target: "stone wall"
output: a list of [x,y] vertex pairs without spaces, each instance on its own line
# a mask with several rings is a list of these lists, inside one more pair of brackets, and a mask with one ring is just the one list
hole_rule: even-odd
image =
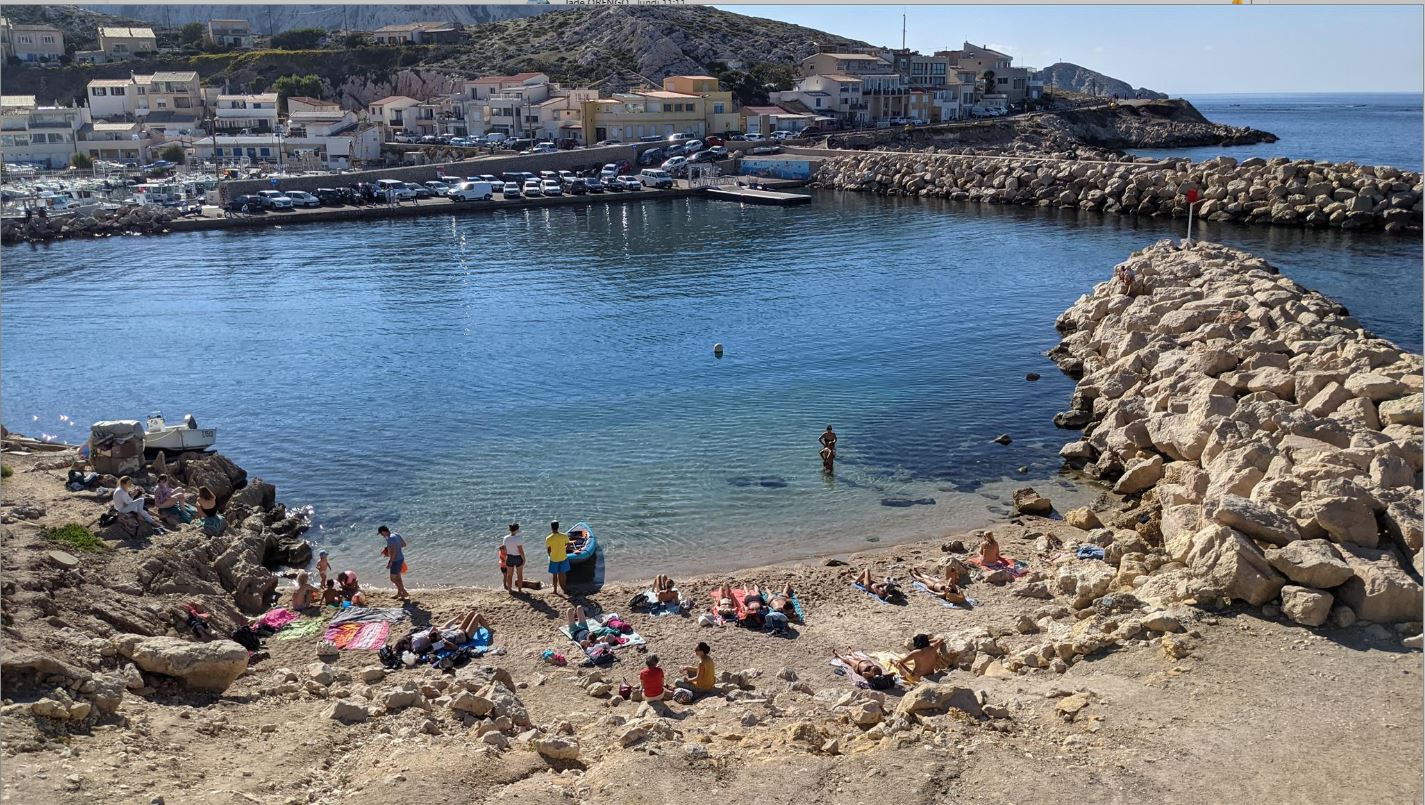
[[1166,593],[1165,585],[1185,584],[1167,598],[1230,599],[1274,609],[1302,625],[1417,622],[1421,619],[1422,505],[1422,358],[1368,332],[1338,304],[1289,280],[1260,258],[1217,244],[1199,243],[1186,250],[1165,241],[1132,255],[1118,270],[1132,275],[1099,284],[1058,318],[1063,339],[1050,355],[1065,372],[1079,379],[1070,410],[1055,418],[1061,426],[1085,428],[1083,436],[1060,451],[1068,463],[1155,507],[1162,549],[1173,567],[1187,570],[1189,582],[1152,577],[1134,591],[1142,598]]
[[[622,160],[636,161],[636,148],[630,145],[564,151],[548,154],[483,157],[464,161],[363,171],[354,171],[336,175],[285,178],[280,180],[278,189],[312,191],[322,187],[342,187],[361,182],[374,182],[383,178],[418,183],[436,179],[438,169],[451,176],[463,176],[481,174],[499,174],[512,171],[568,170]],[[269,179],[224,182],[220,187],[224,202],[238,196],[273,188]]]
[[931,196],[988,203],[1064,207],[1124,214],[1183,217],[1187,214],[1186,190],[1197,189],[1202,200],[1196,214],[1208,220],[1297,226],[1383,229],[1388,232],[1421,232],[1421,174],[1384,167],[1254,158],[1240,162],[1227,156],[1193,164],[1183,159],[1156,163],[1079,161],[1033,157],[999,157],[889,152],[872,152],[828,160],[816,171],[816,186],[889,195]]

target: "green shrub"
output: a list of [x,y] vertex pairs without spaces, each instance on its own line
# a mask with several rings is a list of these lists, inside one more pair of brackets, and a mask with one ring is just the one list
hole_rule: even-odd
[[0,465],[0,478],[10,478],[14,473],[13,467],[6,465]]
[[75,550],[83,552],[95,552],[107,549],[108,545],[101,540],[86,527],[77,523],[69,523],[56,529],[48,529],[43,533],[49,540],[65,545]]

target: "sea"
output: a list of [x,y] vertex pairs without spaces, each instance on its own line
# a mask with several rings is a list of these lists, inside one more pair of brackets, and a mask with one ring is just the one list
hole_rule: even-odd
[[1330,162],[1353,162],[1363,165],[1385,165],[1418,172],[1422,169],[1422,93],[1292,93],[1288,94],[1209,94],[1185,96],[1206,118],[1214,122],[1260,129],[1278,135],[1278,142],[1228,147],[1215,146],[1173,149],[1134,149],[1133,154],[1157,157],[1183,157],[1198,161],[1225,154],[1238,158],[1281,156]]
[[[382,581],[378,525],[405,535],[412,586],[489,583],[496,577],[496,546],[510,521],[537,540],[553,521],[587,521],[602,542],[605,578],[715,571],[813,557],[979,527],[1007,514],[1013,489],[1032,485],[1065,511],[1103,491],[1062,473],[1056,451],[1072,434],[1053,428],[1052,414],[1067,407],[1073,384],[1044,355],[1057,341],[1054,318],[1137,248],[1182,234],[1180,221],[825,192],[804,208],[759,207],[695,198],[366,222],[61,242],[3,249],[3,423],[13,431],[78,443],[95,420],[193,413],[201,426],[218,428],[220,450],[278,488],[278,499],[316,511],[310,538],[342,568]],[[1412,350],[1421,350],[1422,251],[1420,238],[1204,222],[1197,235],[1259,253],[1294,279],[1342,301],[1368,328]],[[840,436],[835,472],[823,473],[816,440],[829,423]]]

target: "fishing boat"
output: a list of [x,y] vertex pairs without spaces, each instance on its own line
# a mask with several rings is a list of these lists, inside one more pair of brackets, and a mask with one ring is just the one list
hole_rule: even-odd
[[192,414],[185,415],[181,424],[168,425],[160,412],[154,412],[148,417],[144,442],[145,450],[161,450],[177,452],[206,450],[216,442],[216,428],[199,428]]
[[567,531],[571,539],[568,556],[570,567],[568,578],[569,583],[578,585],[591,584],[595,580],[597,565],[598,543],[591,528],[586,522],[580,521]]

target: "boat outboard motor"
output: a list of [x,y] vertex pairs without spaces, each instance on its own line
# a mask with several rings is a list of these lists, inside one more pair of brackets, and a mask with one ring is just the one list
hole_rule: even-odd
[[190,413],[185,416],[185,423],[189,429],[197,429],[196,421]]

